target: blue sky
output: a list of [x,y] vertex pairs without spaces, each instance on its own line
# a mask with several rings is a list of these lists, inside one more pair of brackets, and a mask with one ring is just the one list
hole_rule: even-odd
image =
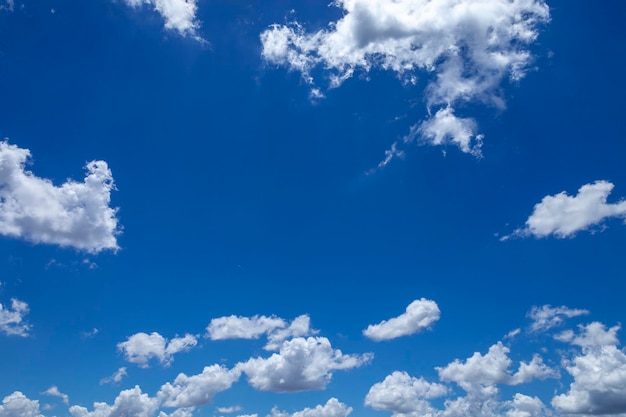
[[0,417],[208,417],[285,417],[626,416],[626,354],[622,347],[626,201],[624,97],[625,6],[621,1],[497,0],[342,0],[338,2],[165,0],[0,0],[0,187]]

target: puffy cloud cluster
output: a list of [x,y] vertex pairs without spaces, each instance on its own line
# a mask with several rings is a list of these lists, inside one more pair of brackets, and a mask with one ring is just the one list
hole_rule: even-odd
[[265,349],[271,351],[278,350],[283,342],[287,339],[293,337],[309,336],[318,332],[310,328],[310,317],[307,315],[302,315],[297,317],[290,323],[283,319],[275,316],[256,315],[251,317],[245,317],[232,315],[213,319],[207,327],[207,336],[212,340],[241,339],[258,339],[261,335],[266,335],[268,340]]
[[362,332],[365,336],[376,341],[389,340],[408,335],[414,334],[430,326],[440,318],[440,311],[436,302],[422,298],[420,300],[416,300],[407,306],[405,313],[397,317],[388,320],[384,320],[378,324],[370,325]]
[[28,314],[29,310],[28,304],[14,298],[11,301],[11,307],[7,308],[0,304],[0,333],[4,333],[8,335],[15,335],[25,337],[27,336],[30,329],[30,325],[24,321],[25,314]]
[[118,250],[116,237],[120,232],[116,215],[117,209],[110,207],[110,195],[114,187],[112,174],[105,161],[93,161],[86,164],[87,175],[82,183],[68,180],[60,186],[56,186],[50,181],[36,176],[24,168],[30,157],[30,151],[5,142],[0,142],[0,234],[39,243],[55,244],[72,247],[92,253],[96,253],[106,249]]
[[75,405],[70,407],[70,414],[74,417],[109,417],[122,416],[145,417],[153,417],[159,406],[157,398],[153,398],[142,392],[139,386],[135,386],[134,388],[122,391],[114,401],[114,405],[110,405],[102,402],[98,402],[94,403],[94,411],[89,411],[84,407]]
[[318,405],[314,408],[306,408],[303,410],[292,413],[289,413],[284,411],[280,411],[275,407],[273,408],[271,414],[267,417],[346,417],[351,413],[353,409],[335,398],[330,398],[325,405]]
[[555,396],[552,400],[552,405],[558,410],[566,414],[607,415],[621,415],[626,413],[626,355],[617,346],[618,342],[616,334],[620,326],[615,326],[607,330],[603,324],[594,322],[585,326],[581,326],[579,334],[570,338],[570,343],[581,347],[582,352],[567,363],[566,370],[573,378],[568,392]]
[[597,181],[593,183],[586,184],[579,188],[577,195],[571,196],[564,191],[558,194],[545,196],[540,203],[536,204],[532,214],[527,220],[524,228],[517,229],[512,235],[504,237],[503,240],[516,236],[523,237],[534,236],[540,238],[552,235],[561,238],[570,237],[579,232],[601,224],[605,220],[613,217],[626,218],[626,201],[622,200],[616,203],[607,203],[607,199],[614,186],[610,181]]
[[17,391],[4,398],[0,407],[0,417],[42,417],[39,411],[39,402],[36,400],[29,400],[22,392]]
[[162,17],[165,21],[165,28],[169,30],[174,30],[184,36],[188,35],[200,40],[197,34],[197,30],[200,24],[196,17],[197,9],[196,0],[124,0],[126,4],[132,7],[137,8],[143,5],[147,5],[153,7]]
[[[313,71],[320,66],[329,72],[330,88],[337,87],[359,70],[366,72],[375,67],[393,71],[406,82],[415,83],[418,76],[429,76],[429,82],[424,92],[429,110],[435,108],[435,115],[413,129],[422,140],[435,144],[451,143],[457,145],[465,152],[480,153],[481,135],[476,134],[476,123],[471,119],[456,116],[454,110],[458,103],[476,102],[505,107],[500,87],[505,79],[517,81],[523,78],[532,58],[529,47],[538,36],[538,27],[550,20],[549,8],[544,0],[338,0],[331,4],[343,9],[343,16],[325,29],[309,33],[298,23],[286,25],[274,25],[261,34],[262,55],[267,62],[301,72],[307,82],[314,84]],[[320,96],[319,89],[313,87],[314,96]],[[408,135],[407,141],[414,139],[415,135]]]
[[323,337],[298,337],[285,342],[281,345],[279,353],[275,353],[268,358],[252,358],[245,362],[239,363],[236,367],[246,374],[250,385],[257,389],[264,391],[286,392],[323,389],[332,378],[332,370],[344,370],[358,367],[369,362],[372,358],[371,354],[359,355],[346,355],[337,349],[333,349],[328,339]]
[[118,343],[118,348],[124,355],[127,361],[137,364],[142,367],[147,367],[150,359],[155,358],[162,364],[169,365],[173,359],[174,354],[187,351],[197,345],[197,340],[195,336],[187,334],[183,337],[177,337],[169,341],[158,333],[154,332],[150,334],[141,332],[131,336],[124,342]]

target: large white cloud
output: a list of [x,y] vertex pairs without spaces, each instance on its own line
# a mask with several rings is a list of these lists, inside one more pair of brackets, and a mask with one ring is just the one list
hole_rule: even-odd
[[174,30],[184,36],[189,35],[200,40],[197,34],[197,30],[200,25],[196,15],[197,11],[197,4],[196,0],[124,0],[127,5],[136,8],[145,5],[152,6],[162,17],[165,21],[165,29]]
[[197,340],[195,336],[187,334],[183,337],[177,337],[169,341],[158,333],[154,332],[150,334],[141,332],[131,336],[124,342],[118,343],[118,349],[123,352],[127,361],[137,364],[142,367],[147,367],[149,363],[150,359],[154,358],[166,366],[170,364],[173,359],[174,354],[187,351],[197,345]]
[[252,358],[245,362],[237,364],[237,368],[246,373],[249,382],[254,388],[264,391],[284,392],[323,389],[332,378],[332,371],[350,369],[360,366],[370,361],[372,356],[368,354],[362,355],[346,355],[339,350],[333,349],[328,339],[323,337],[297,337],[282,344],[280,351],[267,358]]
[[24,320],[25,315],[28,314],[29,310],[28,304],[14,298],[11,301],[11,307],[7,308],[0,304],[0,333],[4,333],[8,335],[15,335],[25,337],[27,336],[31,326]]
[[289,413],[285,411],[279,411],[277,407],[273,407],[271,414],[267,417],[346,417],[351,413],[353,409],[335,398],[331,398],[323,405],[318,405],[313,408],[307,408],[293,413]]
[[384,320],[378,324],[368,326],[363,332],[366,337],[378,341],[394,339],[403,336],[414,334],[430,326],[440,318],[440,311],[436,302],[422,298],[412,302],[406,309],[405,313],[397,317],[392,318],[388,320]]
[[586,184],[579,188],[577,195],[571,197],[564,191],[558,194],[545,196],[542,201],[534,206],[533,212],[526,222],[525,227],[516,230],[512,235],[504,237],[503,241],[513,236],[518,236],[522,237],[533,236],[540,238],[552,235],[561,238],[571,237],[578,232],[599,225],[605,220],[613,217],[626,218],[626,201],[622,200],[616,203],[607,203],[607,199],[615,185],[607,181],[597,181],[593,183]]
[[116,215],[117,209],[110,207],[110,194],[114,187],[112,174],[105,161],[93,161],[86,164],[87,175],[82,183],[68,180],[60,186],[56,186],[50,181],[36,176],[24,168],[30,157],[30,151],[5,142],[0,142],[0,234],[23,239],[37,243],[46,243],[72,247],[94,253],[107,249],[118,250],[116,237],[120,232]]
[[571,318],[589,314],[589,310],[579,309],[574,309],[564,306],[556,307],[552,307],[549,305],[545,305],[540,307],[536,306],[533,306],[527,316],[532,320],[530,327],[530,331],[535,332],[543,332],[561,324],[565,318]]
[[579,334],[571,338],[570,343],[581,347],[582,352],[568,362],[566,369],[574,379],[566,393],[555,396],[552,400],[552,405],[558,410],[566,414],[603,415],[626,415],[626,355],[617,346],[618,341],[616,336],[619,326],[615,326],[607,330],[603,324],[595,322],[581,327]]
[[318,332],[310,328],[310,317],[307,315],[302,315],[297,317],[290,323],[283,319],[275,316],[256,315],[251,317],[246,317],[231,315],[212,319],[207,328],[207,336],[212,340],[241,339],[256,339],[263,335],[267,336],[268,342],[264,348],[271,351],[279,349],[283,341],[289,338],[307,336]]
[[29,400],[22,392],[17,391],[4,398],[0,407],[0,417],[42,417],[39,411],[39,402],[36,400]]
[[538,37],[538,26],[549,21],[549,9],[544,0],[337,0],[331,4],[344,10],[342,18],[317,32],[307,33],[300,24],[274,25],[261,34],[262,55],[268,63],[285,66],[301,73],[307,82],[314,84],[313,76],[315,68],[322,67],[329,73],[330,87],[337,87],[359,70],[366,72],[373,68],[380,68],[394,72],[405,82],[415,83],[418,76],[429,76],[429,82],[424,94],[429,109],[436,108],[435,117],[412,129],[425,141],[436,144],[451,143],[458,145],[464,152],[480,153],[480,140],[474,120],[456,117],[453,109],[458,103],[475,102],[504,107],[501,86],[505,79],[516,81],[523,77],[532,59],[528,47]]
[[230,388],[234,382],[238,381],[242,372],[238,369],[229,369],[220,365],[214,365],[205,367],[202,373],[196,375],[188,376],[182,373],[177,376],[173,383],[167,383],[162,386],[157,397],[162,398],[166,407],[193,407],[208,404],[218,392],[224,391]]

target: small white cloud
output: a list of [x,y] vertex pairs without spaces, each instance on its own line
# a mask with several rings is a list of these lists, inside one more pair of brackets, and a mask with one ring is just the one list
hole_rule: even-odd
[[126,375],[127,377],[127,368],[125,367],[120,367],[114,374],[108,377],[101,379],[100,383],[101,385],[109,383],[114,383],[116,384],[120,382]]
[[422,299],[413,301],[406,309],[405,313],[397,317],[388,320],[384,320],[378,324],[368,326],[363,332],[365,336],[376,341],[388,340],[400,337],[414,334],[430,326],[440,318],[440,311],[437,305],[434,301],[423,298]]
[[571,318],[589,314],[589,310],[579,309],[572,309],[565,306],[556,307],[552,307],[549,305],[545,305],[540,307],[536,306],[533,306],[527,315],[532,321],[530,327],[530,331],[535,332],[544,332],[561,324],[565,318]]
[[118,343],[118,349],[123,352],[125,357],[128,362],[134,363],[142,367],[147,367],[150,359],[155,358],[163,365],[168,366],[173,359],[174,354],[181,352],[186,352],[197,345],[197,340],[195,336],[187,334],[183,337],[177,337],[169,341],[158,333],[154,332],[149,335],[145,333],[141,332],[131,336],[124,342]]
[[481,137],[475,134],[476,126],[472,120],[454,117],[453,108],[459,104],[470,102],[505,108],[501,88],[506,79],[515,82],[523,78],[532,61],[529,47],[538,37],[538,28],[550,20],[549,6],[542,0],[434,0],[426,1],[404,0],[340,0],[330,3],[342,10],[341,18],[318,31],[308,32],[297,22],[286,25],[275,24],[261,34],[262,56],[269,64],[280,65],[299,72],[312,89],[317,90],[312,73],[322,67],[329,78],[328,88],[335,88],[360,71],[366,73],[375,68],[394,72],[402,82],[413,85],[419,77],[427,78],[427,86],[423,94],[428,109],[436,109],[436,116],[413,129],[431,144],[453,143],[463,151],[479,155]]
[[197,35],[197,31],[200,25],[196,15],[197,11],[197,0],[124,0],[127,5],[136,8],[145,5],[152,6],[162,17],[165,21],[165,29],[177,31],[180,35],[184,36],[188,35],[198,40],[203,40]]
[[217,410],[220,413],[225,414],[229,414],[241,411],[242,409],[242,407],[238,405],[234,405],[236,406],[222,407],[218,407]]
[[46,390],[46,391],[42,392],[43,395],[46,395],[60,398],[63,402],[64,404],[69,405],[69,397],[68,395],[61,392],[59,390],[57,386],[51,386],[51,387]]
[[509,409],[505,412],[505,417],[536,417],[547,416],[546,407],[540,399],[536,397],[532,397],[518,393],[516,393],[512,401],[508,401],[506,405]]
[[23,337],[27,337],[31,326],[24,321],[24,316],[28,314],[29,310],[28,304],[14,298],[11,301],[11,308],[7,308],[0,304],[0,333],[4,333],[8,335],[14,335]]
[[310,328],[310,317],[307,315],[302,315],[297,317],[290,323],[283,319],[275,316],[262,316],[257,315],[249,317],[236,316],[232,315],[213,319],[207,327],[207,336],[212,340],[241,339],[257,339],[263,335],[267,336],[268,341],[264,349],[272,351],[279,349],[283,341],[289,338],[307,336],[318,332]]
[[314,408],[306,408],[303,410],[292,413],[289,413],[285,411],[279,411],[277,407],[274,407],[268,417],[346,417],[351,413],[353,409],[335,398],[330,398],[325,405],[318,405]]
[[94,411],[89,411],[85,407],[74,405],[69,408],[70,414],[74,417],[115,417],[122,416],[145,417],[153,417],[158,407],[159,403],[158,399],[149,397],[148,395],[142,392],[140,386],[135,386],[134,388],[121,391],[114,401],[113,406],[102,402],[95,402],[93,405]]
[[483,135],[476,133],[476,124],[475,120],[468,118],[460,118],[455,115],[452,107],[448,106],[437,111],[435,115],[420,124],[413,127],[412,133],[405,138],[405,142],[409,142],[415,139],[416,133],[425,141],[433,145],[443,145],[450,143],[458,146],[463,152],[470,153],[476,156],[481,156],[481,151]]
[[81,337],[87,339],[93,338],[99,333],[99,329],[95,328],[94,328],[90,331],[86,331],[81,333]]
[[372,359],[372,354],[358,355],[347,355],[338,350],[332,348],[328,339],[323,337],[311,337],[307,338],[297,337],[282,344],[280,351],[267,358],[252,358],[245,362],[237,364],[237,368],[246,373],[250,385],[261,391],[288,392],[324,389],[332,377],[332,371],[351,369],[368,363]]
[[25,166],[30,157],[30,151],[2,141],[0,145],[0,234],[37,243],[55,244],[95,253],[108,249],[113,250],[119,249],[116,238],[120,231],[116,216],[117,210],[110,207],[110,194],[114,187],[112,174],[105,161],[93,161],[86,164],[87,175],[82,183],[68,180],[60,186],[53,185],[51,181],[37,177],[31,172],[26,170]]
[[223,366],[218,365],[206,366],[202,373],[197,375],[188,376],[182,373],[177,376],[173,383],[167,383],[161,387],[157,397],[163,399],[165,407],[194,407],[208,404],[217,393],[229,389],[233,383],[240,379],[241,371],[238,369],[229,369]]
[[512,237],[523,237],[534,236],[540,238],[552,235],[558,238],[570,237],[579,232],[601,224],[604,220],[615,217],[626,218],[626,201],[623,200],[613,204],[606,201],[614,186],[611,182],[605,181],[597,181],[590,184],[586,184],[580,187],[576,196],[568,196],[565,191],[558,194],[544,197],[541,202],[535,205],[533,212],[526,222],[525,227],[516,230],[510,235],[504,237],[500,240],[506,240]]
[[39,402],[36,400],[30,400],[23,393],[16,391],[4,398],[0,407],[0,417],[42,417],[39,411]]

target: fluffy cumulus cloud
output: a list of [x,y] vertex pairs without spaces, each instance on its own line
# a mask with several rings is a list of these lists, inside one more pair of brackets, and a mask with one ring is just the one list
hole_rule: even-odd
[[581,327],[579,333],[570,338],[570,344],[581,347],[581,352],[567,362],[566,370],[573,377],[573,381],[570,385],[568,392],[555,396],[552,400],[552,405],[558,410],[566,414],[603,415],[621,415],[626,414],[626,356],[622,350],[618,348],[617,332],[620,326],[615,326],[608,329],[601,323],[595,322]]
[[[261,34],[262,54],[267,63],[285,66],[301,73],[307,82],[314,84],[314,70],[320,66],[329,72],[329,87],[337,87],[358,71],[368,72],[372,67],[393,71],[405,82],[415,83],[418,76],[425,76],[429,81],[424,93],[428,109],[435,109],[435,115],[413,129],[422,140],[435,144],[451,143],[457,145],[465,152],[480,153],[481,136],[476,133],[476,123],[470,118],[457,117],[454,110],[459,103],[476,102],[504,108],[501,88],[505,79],[517,81],[524,77],[532,58],[529,47],[538,36],[538,28],[550,20],[549,9],[544,0],[339,0],[331,3],[343,10],[343,15],[338,21],[330,23],[327,28],[314,32],[308,32],[297,22],[286,25],[274,25]],[[408,140],[417,137],[409,134]]]
[[525,227],[516,230],[512,235],[504,237],[503,241],[514,236],[525,237],[532,236],[540,238],[553,235],[559,238],[571,237],[579,232],[601,224],[608,218],[626,218],[626,201],[622,200],[616,203],[607,203],[607,199],[614,187],[612,183],[605,181],[597,181],[593,183],[586,184],[579,188],[577,195],[571,196],[564,191],[558,194],[545,196],[542,201],[534,206],[533,212],[526,222]]
[[29,310],[28,304],[15,298],[11,300],[11,304],[10,308],[0,304],[0,333],[25,337],[27,336],[31,326],[24,320],[25,315],[28,314]]
[[275,316],[262,316],[257,315],[250,317],[245,317],[232,315],[213,319],[207,327],[207,336],[212,340],[241,339],[257,339],[263,335],[266,335],[268,340],[265,349],[272,351],[279,349],[283,341],[289,338],[307,336],[318,332],[310,328],[310,318],[307,314],[299,316],[290,323],[283,319]]
[[202,373],[196,375],[188,376],[182,373],[177,376],[173,383],[167,383],[161,387],[158,397],[163,399],[165,407],[194,407],[208,404],[217,393],[229,389],[233,383],[240,379],[241,371],[238,369],[229,369],[223,366],[218,365],[206,366]]
[[158,399],[150,397],[146,394],[142,392],[139,386],[135,386],[134,388],[122,391],[119,394],[112,405],[101,402],[94,403],[93,407],[93,411],[89,411],[87,408],[76,405],[69,407],[70,414],[74,417],[113,417],[122,416],[145,417],[153,417],[158,408]]
[[110,207],[110,195],[114,187],[112,174],[105,161],[91,161],[86,166],[87,174],[83,182],[67,181],[60,186],[56,186],[50,181],[36,176],[24,168],[30,157],[30,151],[5,142],[0,142],[0,234],[39,243],[54,244],[71,247],[93,253],[107,249],[118,250],[116,237],[120,231],[116,214],[117,210]]
[[362,355],[346,355],[339,350],[333,349],[328,339],[321,337],[297,337],[282,344],[279,353],[275,353],[268,358],[252,358],[245,362],[237,364],[237,368],[246,373],[250,385],[259,390],[281,392],[312,390],[323,389],[332,378],[332,371],[349,369],[357,367],[369,362],[373,356],[368,354]]
[[141,332],[131,336],[124,342],[118,343],[118,348],[124,355],[127,361],[134,363],[142,367],[147,367],[150,360],[154,358],[166,366],[170,364],[173,359],[174,354],[187,351],[197,345],[197,340],[195,336],[187,334],[183,337],[177,337],[168,341],[168,340],[156,332],[149,334]]
[[532,320],[530,327],[530,331],[535,332],[543,332],[562,324],[565,318],[571,318],[589,314],[589,310],[579,309],[572,309],[565,306],[556,307],[552,307],[549,305],[545,305],[540,307],[536,306],[532,307],[527,316]]
[[477,352],[463,362],[458,359],[444,367],[436,368],[442,381],[451,381],[456,383],[467,392],[473,392],[485,390],[489,390],[499,384],[516,385],[529,382],[536,378],[543,379],[557,376],[556,371],[545,365],[539,356],[535,355],[530,362],[521,362],[518,371],[513,374],[508,371],[513,361],[508,357],[509,348],[499,342],[490,347],[488,352],[484,355]]
[[280,411],[275,407],[273,408],[271,414],[267,417],[346,417],[351,413],[353,409],[335,398],[332,398],[327,401],[325,405],[318,405],[313,408],[306,408],[303,410],[292,413],[289,413],[284,411]]
[[366,337],[378,341],[393,339],[403,336],[414,334],[430,326],[440,318],[440,311],[437,304],[434,301],[423,298],[422,299],[413,301],[406,309],[405,313],[397,317],[388,320],[384,320],[378,324],[368,326],[363,332]]
[[174,30],[184,36],[188,35],[200,40],[197,34],[197,30],[200,24],[196,17],[197,9],[196,0],[124,0],[126,4],[132,7],[137,8],[143,5],[149,6],[159,13],[165,21],[165,28],[169,30]]
[[435,412],[428,400],[434,398],[440,397],[446,394],[448,390],[445,386],[437,383],[431,383],[421,378],[410,377],[406,372],[395,371],[381,382],[374,384],[370,389],[365,399],[365,405],[378,410],[391,411],[395,414],[431,415]]
[[39,402],[36,400],[29,400],[22,392],[17,391],[3,398],[0,408],[0,417],[42,417],[39,411]]

